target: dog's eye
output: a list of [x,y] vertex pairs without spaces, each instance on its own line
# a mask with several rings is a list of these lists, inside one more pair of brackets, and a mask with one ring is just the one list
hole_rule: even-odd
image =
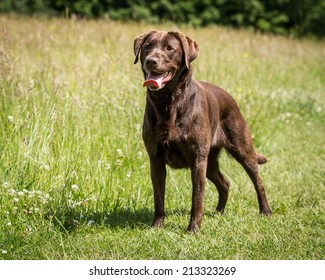
[[151,45],[152,44],[148,43],[144,45],[144,49],[147,50],[149,50],[151,46]]
[[172,51],[174,49],[169,45],[166,47],[167,51]]

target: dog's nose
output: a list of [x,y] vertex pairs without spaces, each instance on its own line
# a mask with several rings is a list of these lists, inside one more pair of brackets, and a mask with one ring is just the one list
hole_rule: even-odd
[[147,58],[146,61],[146,66],[155,66],[159,63],[158,62],[157,58]]

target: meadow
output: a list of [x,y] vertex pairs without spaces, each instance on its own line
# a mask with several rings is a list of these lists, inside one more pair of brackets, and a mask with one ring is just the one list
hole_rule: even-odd
[[[95,21],[2,16],[0,18],[0,259],[278,259],[324,259],[325,255],[325,92],[325,42],[314,39],[295,39],[221,27],[195,28],[168,23],[159,25],[118,23],[105,20]],[[215,213],[218,196],[215,186],[208,182],[205,195],[205,214],[200,235],[193,235],[186,232],[191,204],[191,184],[189,170],[168,170],[165,229],[159,230],[150,228],[153,211],[153,198],[149,172],[149,163],[141,137],[141,129],[146,94],[140,65],[134,65],[133,41],[136,36],[153,28],[165,30],[179,30],[195,39],[200,47],[199,57],[193,62],[195,78],[214,83],[225,89],[234,96],[250,126],[256,150],[268,157],[268,164],[259,167],[273,215],[272,219],[259,216],[256,196],[252,183],[239,164],[225,153],[221,154],[221,169],[231,182],[229,202],[223,215]]]

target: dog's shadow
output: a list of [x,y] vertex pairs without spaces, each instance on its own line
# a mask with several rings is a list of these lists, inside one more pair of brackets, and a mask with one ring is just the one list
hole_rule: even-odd
[[129,228],[133,229],[140,228],[150,228],[151,223],[153,214],[153,210],[148,208],[144,208],[136,210],[126,209],[118,209],[111,211],[92,211],[84,213],[84,212],[72,209],[66,209],[60,209],[56,210],[54,214],[49,214],[48,217],[57,228],[66,233],[70,233],[78,229],[85,228],[89,228],[98,226],[102,226],[112,228]]
[[[48,214],[48,219],[60,230],[65,233],[71,233],[79,229],[83,229],[99,227],[103,227],[117,229],[150,229],[153,216],[153,209],[145,207],[140,209],[134,210],[126,208],[125,209],[121,208],[110,211],[101,211],[97,212],[95,211],[85,212],[80,210],[65,208],[58,209],[52,214]],[[189,211],[185,209],[172,209],[166,212],[167,216],[185,216],[189,215]]]

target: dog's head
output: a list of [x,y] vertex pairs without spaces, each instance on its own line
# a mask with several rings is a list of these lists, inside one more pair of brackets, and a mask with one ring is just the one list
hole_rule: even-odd
[[189,37],[179,32],[168,32],[152,30],[135,38],[134,43],[135,65],[138,61],[140,55],[140,60],[145,77],[145,81],[143,85],[148,87],[151,91],[160,90],[174,78],[178,72],[185,68],[190,68],[190,63],[197,57],[199,49],[197,43]]

